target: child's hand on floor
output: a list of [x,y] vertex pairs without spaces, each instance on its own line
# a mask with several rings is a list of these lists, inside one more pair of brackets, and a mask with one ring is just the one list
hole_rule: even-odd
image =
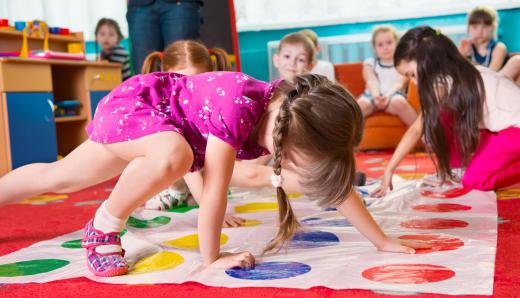
[[217,269],[223,269],[236,268],[236,267],[244,269],[250,269],[254,268],[255,264],[255,257],[249,252],[232,253],[224,252],[220,254],[218,259],[212,263],[209,267]]
[[424,241],[412,240],[405,240],[388,238],[378,249],[379,251],[392,252],[401,253],[414,254],[416,250],[421,249],[428,249],[433,247]]
[[224,222],[223,227],[227,228],[231,227],[235,227],[244,226],[246,221],[245,219],[231,215],[226,214],[224,218]]
[[381,180],[381,184],[369,194],[372,197],[382,197],[386,195],[388,190],[388,189],[393,190],[392,179],[393,173],[385,171],[385,172]]

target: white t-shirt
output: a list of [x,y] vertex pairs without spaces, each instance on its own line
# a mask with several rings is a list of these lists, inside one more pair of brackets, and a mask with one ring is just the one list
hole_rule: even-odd
[[479,128],[485,128],[491,131],[496,132],[503,130],[510,127],[520,127],[520,88],[517,84],[507,77],[486,67],[480,66],[476,66],[480,72],[484,83],[485,93],[485,102],[482,121]]
[[363,62],[363,65],[368,65],[372,67],[379,81],[379,89],[381,94],[386,94],[388,91],[394,84],[401,83],[401,80],[398,73],[393,65],[387,65],[381,64],[380,59],[368,58]]
[[318,60],[316,64],[312,70],[309,72],[326,76],[329,80],[334,81],[335,81],[335,72],[333,64],[331,62],[323,60]]

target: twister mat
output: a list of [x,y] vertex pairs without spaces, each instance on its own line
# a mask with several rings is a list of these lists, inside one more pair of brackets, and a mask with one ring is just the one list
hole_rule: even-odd
[[227,270],[200,270],[196,224],[197,207],[175,208],[169,212],[137,210],[128,221],[122,240],[132,266],[129,275],[109,278],[98,278],[89,273],[85,264],[85,251],[79,246],[82,230],[38,243],[10,254],[0,257],[0,283],[46,282],[61,279],[84,276],[99,282],[125,284],[181,283],[187,281],[195,281],[206,285],[232,287],[268,287],[307,288],[321,286],[337,289],[369,289],[379,291],[419,292],[453,294],[492,294],[497,233],[496,197],[494,192],[463,191],[456,185],[447,190],[421,186],[419,181],[406,181],[396,177],[394,192],[382,199],[369,198],[367,194],[374,185],[358,189],[375,219],[387,234],[402,239],[416,239],[426,241],[432,245],[431,249],[420,250],[414,255],[379,252],[334,209],[322,209],[303,195],[291,195],[291,203],[302,224],[303,230],[295,235],[287,249],[260,257],[262,249],[275,235],[277,228],[277,206],[273,189],[254,190],[232,189],[227,211],[247,219],[246,227],[223,229],[221,236],[222,251],[235,252],[248,250],[257,256],[257,266],[250,270],[233,269]]

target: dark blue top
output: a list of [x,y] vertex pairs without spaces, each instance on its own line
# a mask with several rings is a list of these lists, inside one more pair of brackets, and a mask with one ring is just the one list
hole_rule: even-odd
[[484,67],[489,67],[491,60],[492,53],[494,48],[497,44],[498,43],[496,40],[492,39],[493,40],[490,40],[487,46],[487,52],[485,56],[481,56],[478,52],[476,48],[473,44],[471,45],[472,49],[472,53],[471,55],[472,61],[479,65],[486,66]]

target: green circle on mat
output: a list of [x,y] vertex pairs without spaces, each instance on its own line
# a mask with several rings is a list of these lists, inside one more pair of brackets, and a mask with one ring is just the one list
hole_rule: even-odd
[[43,273],[49,272],[63,267],[69,264],[70,262],[65,260],[55,259],[41,259],[39,260],[32,260],[0,265],[0,277],[12,277],[33,275]]
[[193,209],[196,209],[200,207],[197,205],[188,206],[187,202],[183,202],[183,203],[172,207],[169,209],[165,210],[165,211],[170,212],[181,213],[185,213]]
[[65,248],[76,249],[81,248],[81,239],[75,239],[77,240],[72,240],[62,243],[62,245],[61,246]]
[[130,216],[127,222],[128,225],[135,228],[153,228],[161,226],[168,224],[171,220],[171,218],[170,217],[162,216],[156,217],[152,219],[148,220],[144,220],[140,219]]
[[[77,240],[72,240],[62,243],[61,247],[73,249],[77,249],[81,248],[81,239],[75,239]],[[127,230],[125,229],[123,229],[120,234],[121,238],[125,233],[126,235]]]

